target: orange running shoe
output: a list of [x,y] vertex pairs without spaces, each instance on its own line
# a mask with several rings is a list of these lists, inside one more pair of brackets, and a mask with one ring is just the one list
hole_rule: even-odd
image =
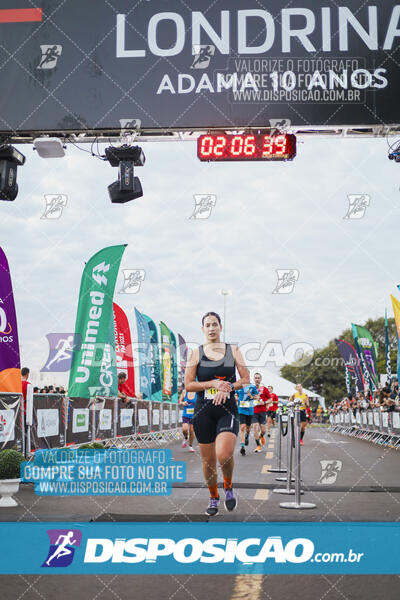
[[260,438],[260,442],[262,446],[265,445],[265,439],[263,434]]

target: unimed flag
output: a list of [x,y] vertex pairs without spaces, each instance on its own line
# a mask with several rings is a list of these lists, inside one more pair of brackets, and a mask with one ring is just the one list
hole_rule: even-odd
[[20,365],[20,358],[16,314],[10,272],[8,262],[4,251],[0,247],[0,392],[22,393]]
[[126,245],[106,247],[98,252],[88,261],[83,272],[80,289],[75,331],[82,341],[81,347],[73,351],[68,390],[69,397],[91,398],[96,395],[113,396],[117,395],[117,373],[115,357],[115,349],[113,321],[113,297],[120,264]]
[[115,348],[117,363],[117,369],[121,369],[126,372],[127,378],[125,385],[126,392],[129,397],[135,397],[135,386],[134,367],[132,347],[131,333],[127,316],[121,307],[113,302],[114,326]]

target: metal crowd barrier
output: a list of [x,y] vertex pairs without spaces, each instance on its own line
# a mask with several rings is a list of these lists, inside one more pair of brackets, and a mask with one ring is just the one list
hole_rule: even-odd
[[381,408],[376,408],[365,410],[356,410],[341,411],[330,415],[330,430],[341,434],[397,449],[400,449],[400,412],[392,411],[386,411]]
[[126,403],[117,398],[102,398],[98,397],[94,400],[79,398],[70,398],[55,394],[33,394],[31,423],[26,424],[24,412],[22,408],[22,396],[15,394],[0,394],[0,450],[6,448],[15,448],[29,456],[39,449],[56,448],[69,446],[78,447],[84,444],[100,442],[106,447],[129,448],[141,448],[163,446],[181,438],[180,427],[182,420],[182,412],[177,403],[147,401],[131,399]]

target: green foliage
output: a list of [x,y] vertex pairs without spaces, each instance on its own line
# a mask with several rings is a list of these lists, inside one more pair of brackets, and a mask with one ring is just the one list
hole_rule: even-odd
[[[325,397],[327,405],[346,395],[345,374],[344,365],[333,338],[324,348],[316,350],[310,363],[301,367],[302,362],[284,366],[281,370],[281,376],[295,383],[301,383],[305,387]],[[383,317],[378,319],[369,319],[364,325],[371,333],[373,338],[379,345],[377,362],[378,374],[386,373],[385,356],[385,319]],[[392,374],[396,375],[397,363],[397,345],[396,326],[393,318],[388,318],[389,341],[391,352],[391,366]],[[351,327],[338,335],[336,339],[344,340],[354,345]]]
[[0,480],[5,479],[20,479],[20,464],[26,460],[23,454],[16,450],[10,449],[6,449],[1,451],[0,452]]
[[87,443],[80,446],[79,446],[78,450],[83,449],[104,449],[104,445],[100,442],[94,442],[92,443]]

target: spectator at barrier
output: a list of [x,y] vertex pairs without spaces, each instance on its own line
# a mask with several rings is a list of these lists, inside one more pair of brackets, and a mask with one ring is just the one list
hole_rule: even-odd
[[378,398],[379,404],[379,406],[384,408],[385,411],[390,411],[390,412],[394,410],[395,402],[395,401],[391,396],[391,390],[389,387],[385,387],[380,390]]
[[24,366],[21,370],[22,387],[23,403],[23,407],[24,415],[26,412],[26,405],[27,391],[28,385],[31,385],[29,381],[28,380],[30,372],[29,368],[25,367]]
[[121,371],[118,375],[118,398],[119,398],[126,404],[130,402],[126,387],[126,382],[127,378],[125,373]]
[[39,387],[34,387],[33,390],[34,393],[39,393]]

